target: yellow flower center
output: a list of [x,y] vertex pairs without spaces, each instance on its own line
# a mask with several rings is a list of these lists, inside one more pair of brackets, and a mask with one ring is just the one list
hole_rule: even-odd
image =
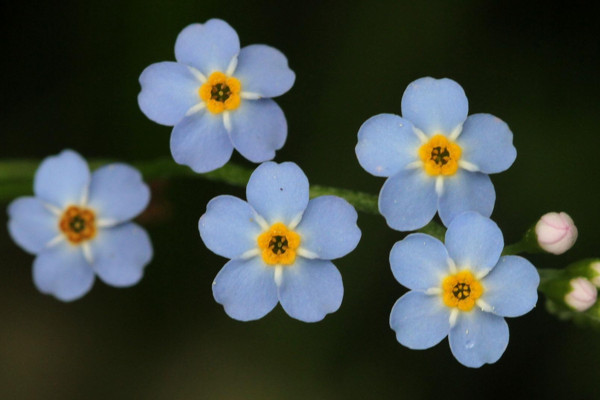
[[445,305],[449,307],[455,307],[462,311],[470,311],[474,306],[477,299],[480,298],[483,293],[483,288],[481,284],[473,275],[469,270],[459,271],[457,274],[447,276],[442,283],[442,295]]
[[237,78],[227,76],[221,72],[215,72],[210,75],[208,79],[199,89],[199,95],[202,100],[204,100],[209,111],[215,114],[220,113],[224,111],[237,109],[239,107],[241,100],[240,96],[241,88],[241,84]]
[[430,175],[434,176],[443,175],[453,175],[458,170],[458,162],[461,156],[462,150],[456,143],[450,141],[443,135],[437,134],[419,148],[419,156],[423,162],[425,171]]
[[75,206],[69,206],[64,212],[59,221],[59,228],[70,242],[73,244],[78,244],[84,241],[92,239],[96,235],[95,216],[94,212],[89,209],[82,208]]
[[294,263],[296,256],[296,250],[300,244],[300,236],[295,232],[289,229],[282,223],[275,223],[266,231],[259,235],[257,241],[264,261],[269,265],[289,265]]

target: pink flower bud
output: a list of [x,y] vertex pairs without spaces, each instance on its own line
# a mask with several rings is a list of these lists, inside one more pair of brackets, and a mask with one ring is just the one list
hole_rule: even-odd
[[588,309],[595,304],[597,297],[597,289],[590,281],[582,277],[571,279],[570,284],[572,289],[565,297],[565,303],[575,310],[581,312]]
[[557,255],[565,252],[572,247],[576,240],[578,235],[577,229],[573,221],[569,215],[563,212],[557,213],[553,211],[542,216],[536,225],[535,230],[539,246],[546,251]]

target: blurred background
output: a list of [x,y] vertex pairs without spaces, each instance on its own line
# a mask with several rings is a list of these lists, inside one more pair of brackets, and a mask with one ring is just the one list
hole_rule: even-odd
[[[1,6],[2,80],[0,119],[0,157],[41,158],[71,147],[87,158],[108,158],[131,162],[169,156],[170,128],[149,122],[137,107],[138,75],[150,63],[174,59],[173,48],[177,34],[188,24],[218,17],[228,21],[238,32],[242,45],[265,43],[284,51],[298,79],[291,91],[278,99],[290,125],[287,143],[275,160],[298,162],[313,183],[377,193],[384,180],[365,173],[353,154],[358,128],[368,117],[383,112],[400,113],[401,96],[408,83],[422,76],[449,77],[462,84],[470,101],[470,113],[489,112],[509,123],[519,156],[510,171],[492,176],[498,196],[493,216],[511,244],[546,211],[567,211],[575,220],[581,236],[573,249],[562,256],[539,255],[528,257],[539,268],[560,268],[583,257],[599,256],[600,111],[599,106],[600,31],[596,14],[583,3],[447,1],[292,2],[247,1],[68,0],[49,2],[8,1]],[[243,323],[230,319],[212,297],[211,282],[226,260],[208,251],[199,238],[196,224],[210,198],[226,193],[244,197],[244,189],[193,178],[152,181],[153,205],[139,220],[152,236],[155,256],[141,283],[129,289],[115,289],[97,281],[90,294],[72,303],[63,303],[36,291],[31,279],[32,257],[13,244],[5,228],[0,229],[0,399],[302,399],[599,398],[600,333],[557,320],[545,312],[542,298],[531,314],[509,321],[511,340],[500,362],[474,370],[462,366],[452,357],[446,340],[429,351],[412,351],[399,345],[387,322],[392,305],[406,290],[393,279],[387,259],[392,245],[405,235],[387,228],[382,216],[359,214],[363,238],[355,252],[335,262],[344,277],[345,298],[339,311],[312,325],[290,319],[279,306],[260,321]],[[235,153],[233,161],[250,168],[254,166]],[[6,226],[6,212],[1,212],[0,225]]]

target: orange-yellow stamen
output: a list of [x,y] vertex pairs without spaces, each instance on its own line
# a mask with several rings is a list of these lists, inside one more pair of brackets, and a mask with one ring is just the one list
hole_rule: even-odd
[[282,223],[275,223],[266,231],[259,235],[257,241],[264,261],[269,265],[289,265],[294,263],[296,256],[296,250],[300,244],[300,236],[295,232],[289,229]]
[[419,148],[419,156],[423,162],[425,171],[430,175],[434,176],[443,175],[451,175],[455,174],[458,168],[458,162],[461,156],[462,150],[456,143],[450,141],[444,136],[440,134],[437,134]]
[[69,206],[64,212],[59,221],[59,228],[60,230],[72,244],[79,244],[84,241],[91,239],[96,235],[95,215],[92,210],[83,208],[76,206]]
[[481,284],[473,275],[469,270],[459,271],[457,274],[447,276],[442,283],[442,295],[445,305],[449,307],[455,307],[462,311],[470,311],[474,306],[478,298],[480,298],[483,293],[483,288]]
[[217,114],[229,110],[233,110],[239,107],[241,100],[240,96],[241,88],[241,84],[239,80],[233,77],[229,77],[221,72],[213,72],[199,90],[199,97],[206,102],[207,109],[212,113]]

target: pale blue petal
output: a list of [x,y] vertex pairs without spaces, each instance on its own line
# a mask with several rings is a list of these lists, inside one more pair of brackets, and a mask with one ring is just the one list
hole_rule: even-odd
[[484,312],[475,308],[470,312],[460,312],[456,325],[450,330],[449,337],[449,341],[451,350],[456,359],[462,364],[468,367],[477,368],[486,363],[491,364],[496,362],[503,354],[508,344],[509,338],[509,334],[508,325],[502,317],[490,313]]
[[138,96],[138,104],[143,113],[151,120],[163,125],[172,126],[182,120],[189,109],[200,102],[199,91],[201,84],[190,70],[189,66],[173,62],[160,62],[148,66],[141,74],[139,80],[142,89]]
[[409,84],[403,95],[401,104],[403,117],[411,122],[430,137],[438,133],[448,135],[466,120],[468,111],[468,101],[463,89],[459,84],[449,78],[437,79],[427,77],[416,80]]
[[436,212],[437,202],[437,196],[435,190],[435,180],[420,169],[416,169],[404,170],[386,180],[380,192],[379,199],[379,211],[385,218],[387,223],[391,228],[402,231],[409,231],[418,229],[426,225],[432,219]]
[[240,51],[240,44],[238,36],[235,30],[223,20],[216,19],[212,19],[203,24],[192,24],[183,29],[178,36],[175,45],[175,56],[178,62],[192,66],[196,68],[208,77],[212,72],[216,71],[225,72],[231,61]]
[[379,114],[367,120],[360,128],[358,134],[358,143],[355,150],[360,165],[368,172],[376,176],[389,177],[403,170],[408,164],[417,160],[420,142],[414,131],[413,123],[394,114]]
[[450,329],[450,309],[443,304],[440,296],[436,295],[428,295],[418,292],[410,291],[399,299],[393,306],[390,317],[390,326],[396,333],[396,337],[399,343],[411,349],[426,349],[434,346],[446,337]]
[[8,228],[10,234],[14,241],[28,253],[36,254],[44,249],[49,242],[60,234],[58,226],[58,218],[45,207],[40,200],[34,197],[21,197],[14,200],[8,207],[8,213],[9,217]]
[[257,163],[273,159],[275,156],[275,151],[280,149],[284,145],[287,135],[287,123],[282,110],[272,99],[262,99],[260,100],[242,100],[240,107],[235,110],[230,112],[232,128],[230,134],[231,140],[234,146],[244,157],[253,162]]
[[493,210],[496,196],[493,185],[488,175],[477,172],[471,172],[459,168],[455,174],[444,178],[443,188],[443,192],[439,199],[438,206],[439,215],[444,225],[448,226],[457,215],[466,211],[475,211],[489,218]]
[[147,185],[143,182],[141,173],[134,168],[128,165],[119,163],[105,165],[93,172],[90,186],[88,206],[95,210],[99,219],[106,220],[117,223],[129,220],[135,217],[145,209],[150,199],[150,191]]
[[516,158],[516,150],[513,144],[513,135],[507,124],[495,116],[488,114],[475,114],[468,117],[463,127],[462,132],[458,138],[456,143],[462,148],[462,153],[461,160],[467,161],[477,166],[480,171],[487,174],[501,172],[507,169],[512,165]]
[[398,282],[410,289],[424,291],[431,288],[440,288],[442,280],[449,274],[448,253],[444,245],[438,240],[428,235],[421,233],[415,233],[409,235],[405,238],[394,245],[390,253],[390,263],[393,274]]
[[255,213],[251,206],[246,202],[236,197],[225,195],[221,195],[211,200],[207,206],[206,213],[201,216],[198,225],[200,235],[205,245],[213,252],[224,257],[232,259],[240,257],[246,252],[257,247],[257,237],[261,233],[261,229],[255,219]]
[[502,233],[495,222],[475,212],[466,212],[456,217],[447,229],[445,237],[445,244],[449,254],[452,259],[456,264],[459,270],[465,267],[477,274],[482,273],[491,269],[496,265],[498,261],[504,246],[504,242]]
[[277,289],[274,279],[274,268],[265,264],[260,257],[254,257],[246,260],[230,260],[219,272],[213,283],[212,289],[215,300],[224,306],[226,313],[232,318],[243,321],[255,320],[261,318],[272,310],[278,303]]
[[262,97],[273,97],[281,95],[288,91],[293,86],[295,79],[295,74],[288,66],[288,61],[284,54],[272,47],[266,45],[259,44],[243,47],[238,55],[238,64],[234,74],[236,78],[240,80],[242,91],[254,93],[258,94]]
[[211,171],[221,167],[229,160],[233,151],[233,146],[224,126],[221,114],[214,115],[207,111],[200,111],[185,118],[175,126],[172,132],[170,142],[171,152],[175,161],[180,164],[186,165],[192,168],[195,172],[202,173]]
[[301,237],[301,248],[316,254],[318,258],[329,260],[341,257],[352,251],[357,245],[361,236],[361,232],[356,223],[358,216],[353,206],[343,199],[336,196],[322,196],[310,200],[296,231]]
[[309,198],[309,185],[307,177],[295,163],[287,162],[279,164],[272,162],[266,162],[257,167],[250,177],[246,190],[247,199],[250,204],[259,215],[266,219],[269,224],[281,222],[287,225],[302,214],[307,206]]
[[293,318],[306,322],[316,322],[321,320],[328,314],[336,311],[341,305],[344,290],[341,275],[333,263],[326,260],[309,260],[298,256],[295,263],[290,266],[282,267],[282,279],[279,289],[279,299],[284,310]]
[[90,179],[90,172],[86,161],[77,153],[71,150],[64,150],[58,155],[45,158],[36,172],[34,179],[34,192],[36,196],[42,200],[62,209],[71,204],[80,204],[85,191],[89,185]]
[[152,244],[146,231],[135,223],[127,223],[115,227],[99,230],[96,237],[90,242],[93,260],[92,267],[102,281],[110,285],[118,287],[124,287],[136,284],[143,276],[144,267],[149,263],[153,255]]
[[533,265],[529,261],[522,257],[516,256],[503,256],[498,263],[482,282],[484,286],[484,292],[482,299],[492,307],[492,312],[503,317],[515,317],[520,316],[530,311],[537,304],[537,290],[540,280],[539,274]]
[[84,258],[82,250],[80,246],[72,246],[65,241],[54,246],[39,253],[35,260],[33,266],[33,282],[41,293],[50,294],[63,301],[70,301],[78,299],[87,293],[92,287],[94,280],[94,274],[92,268]]

